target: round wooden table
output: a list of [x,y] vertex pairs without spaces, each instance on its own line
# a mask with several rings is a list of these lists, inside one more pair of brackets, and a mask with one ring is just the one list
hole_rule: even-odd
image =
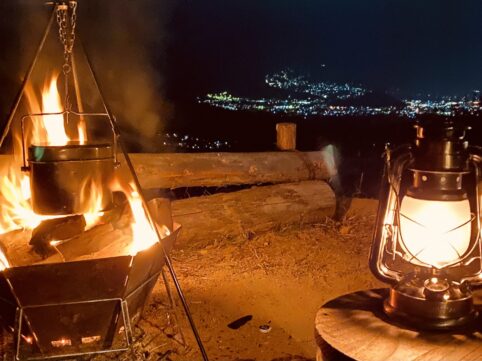
[[458,360],[471,361],[482,361],[482,294],[477,294],[473,297],[479,311],[479,318],[475,320],[474,325],[458,331],[435,332],[419,331],[394,323],[383,313],[382,302],[388,293],[388,289],[376,289],[372,290],[356,292],[342,296],[330,301],[320,308],[316,316],[315,324],[318,349],[317,361],[342,361],[346,360],[367,361],[454,361]]

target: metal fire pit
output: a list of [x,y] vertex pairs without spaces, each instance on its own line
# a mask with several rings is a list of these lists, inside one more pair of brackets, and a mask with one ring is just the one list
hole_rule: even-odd
[[108,144],[82,144],[71,143],[63,146],[37,145],[30,145],[28,153],[28,159],[32,197],[32,205],[35,213],[45,215],[58,215],[79,214],[88,213],[92,204],[90,195],[94,186],[101,199],[101,209],[107,209],[112,203],[112,194],[109,188],[114,172],[114,158],[112,146]]
[[178,225],[172,234],[162,239],[163,244],[158,243],[134,256],[122,256],[81,261],[9,268],[0,273],[0,315],[2,324],[14,332],[14,348],[16,360],[33,360],[62,358],[80,355],[128,350],[132,340],[132,325],[139,320],[142,310],[157,280],[165,261],[163,246],[167,253],[172,248],[180,228]]

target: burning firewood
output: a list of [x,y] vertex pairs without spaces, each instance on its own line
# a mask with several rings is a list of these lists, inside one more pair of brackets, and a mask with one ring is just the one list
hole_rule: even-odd
[[[57,250],[62,256],[65,261],[72,261],[83,256],[89,256],[90,259],[96,253],[107,247],[113,243],[116,243],[120,235],[122,235],[122,231],[115,230],[111,223],[102,224],[80,234],[66,242],[57,246]],[[53,257],[58,258],[55,254]]]
[[74,215],[65,217],[46,220],[42,222],[34,229],[29,243],[32,247],[34,252],[45,258],[55,253],[55,249],[51,245],[51,241],[62,241],[71,238],[84,231],[86,224],[84,217],[81,215]]
[[[113,204],[108,210],[104,211],[98,221],[98,225],[94,227],[92,231],[85,231],[86,224],[85,219],[82,215],[76,215],[48,220],[41,223],[38,227],[34,229],[30,243],[34,251],[45,259],[59,252],[65,257],[70,258],[69,250],[73,248],[80,250],[80,252],[86,251],[93,252],[95,249],[86,249],[88,243],[93,242],[94,248],[100,249],[106,244],[102,237],[113,231],[113,228],[126,228],[131,222],[130,210],[126,196],[121,192],[115,192],[113,195]],[[52,245],[51,241],[64,241],[56,245],[57,249]],[[78,251],[73,254],[80,255]],[[63,253],[67,251],[67,255]]]
[[[110,222],[101,224],[74,237],[68,241],[57,246],[57,250],[62,256],[65,261],[71,261],[76,260],[117,256],[129,253],[132,245],[132,232],[131,225],[133,221],[132,212],[125,197],[119,195],[113,198],[117,204],[115,212],[104,216],[109,218]],[[159,198],[151,200],[148,204],[155,221],[168,220],[172,219],[166,216],[166,210],[170,210],[168,200]],[[60,255],[54,255],[44,262],[60,261]],[[168,225],[172,230],[172,224]]]
[[128,225],[122,222],[130,222],[130,217],[124,217],[132,212],[128,206],[128,201],[126,195],[122,192],[113,192],[113,203],[111,208],[103,212],[104,213],[98,222],[104,224],[108,223],[112,223],[115,228],[122,228]]
[[[5,254],[11,266],[23,266],[39,264],[76,261],[77,260],[117,256],[130,253],[132,245],[132,229],[133,217],[131,208],[125,197],[120,194],[114,194],[114,206],[99,219],[99,224],[90,229],[85,230],[85,221],[82,216],[71,216],[42,222],[35,230],[16,230],[0,235],[0,247],[6,250]],[[148,202],[155,221],[172,229],[169,222],[166,226],[163,222],[170,221],[170,217],[165,217],[170,205],[169,201],[165,199],[154,199]],[[53,240],[62,241],[54,247],[49,243]]]
[[18,229],[0,235],[0,247],[4,250],[4,254],[10,265],[11,266],[21,266],[33,264],[42,260],[41,256],[31,250],[31,246],[28,244],[31,237],[32,231],[28,230]]

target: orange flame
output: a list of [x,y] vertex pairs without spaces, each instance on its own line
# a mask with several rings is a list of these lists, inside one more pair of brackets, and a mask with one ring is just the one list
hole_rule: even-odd
[[[25,97],[31,114],[47,113],[45,115],[32,117],[30,122],[26,122],[25,132],[27,137],[26,142],[32,144],[58,146],[65,145],[72,140],[68,135],[65,127],[64,108],[59,94],[57,85],[59,74],[54,73],[45,83],[42,90],[40,100],[31,83],[27,84],[25,91]],[[18,229],[32,229],[38,226],[43,220],[54,218],[56,216],[42,216],[34,213],[31,203],[30,184],[29,176],[21,172],[18,164],[11,162],[8,168],[0,172],[0,235]],[[102,195],[90,184],[86,184],[82,192],[90,199],[91,209],[85,216],[87,227],[91,227],[98,221],[98,217],[102,215],[97,211]],[[78,123],[78,142],[83,145],[87,140],[87,134],[84,120],[80,119]],[[8,261],[0,249],[0,270],[9,266]],[[16,144],[21,144],[21,137],[19,133],[13,135]],[[14,149],[20,149],[17,145]]]
[[86,224],[86,229],[90,229],[98,223],[100,217],[105,213],[101,211],[103,204],[102,205],[103,197],[102,188],[91,179],[88,179],[82,187],[80,194],[81,200],[83,203],[86,199],[90,206],[89,210],[83,214]]
[[30,203],[30,192],[29,179],[28,175],[20,174],[11,168],[6,175],[2,175],[1,180],[1,202],[0,207],[2,215],[0,218],[0,234],[6,233],[16,229],[27,228],[34,228],[39,225],[42,220],[47,217],[41,216],[34,213]]
[[[25,94],[28,104],[30,112],[33,114],[45,113],[47,115],[32,117],[31,143],[36,145],[47,144],[53,146],[59,146],[64,145],[73,140],[68,135],[65,126],[65,118],[63,112],[65,108],[62,104],[57,85],[59,77],[59,73],[54,73],[45,83],[41,95],[41,100],[38,99],[34,90],[31,84],[26,85]],[[77,128],[78,136],[78,142],[83,145],[87,140],[87,134],[85,121],[82,117],[78,122]]]
[[[141,251],[149,248],[159,241],[158,237],[149,220],[143,205],[142,199],[132,183],[127,186],[129,187],[122,187],[118,182],[113,186],[117,190],[122,190],[126,195],[132,212],[133,220],[131,225],[132,237],[132,242],[128,252],[130,255],[134,255]],[[170,233],[170,230],[164,225],[160,226],[156,225],[161,238],[167,237]]]
[[[27,228],[32,229],[39,225],[42,220],[53,218],[53,216],[41,216],[34,213],[30,201],[30,183],[28,175],[22,174],[17,166],[13,165],[7,169],[4,169],[0,178],[0,210],[1,214],[0,219],[0,235],[14,230]],[[0,271],[9,266],[9,262],[0,248]]]
[[[27,143],[39,145],[61,146],[68,144],[71,140],[65,127],[64,109],[57,88],[58,74],[54,74],[44,85],[40,102],[32,86],[28,85],[24,91],[32,114],[48,113],[46,115],[33,117],[28,123],[26,131]],[[21,172],[18,165],[11,162],[9,167],[0,172],[0,235],[18,229],[32,229],[38,226],[44,220],[54,218],[59,216],[44,216],[36,214],[33,210],[31,203],[31,193],[29,176]],[[121,190],[125,193],[129,202],[133,217],[133,221],[131,225],[132,239],[126,253],[133,255],[152,246],[160,240],[147,216],[141,197],[132,184],[121,186],[118,181],[110,186],[112,191]],[[88,179],[82,186],[80,190],[80,197],[91,205],[88,212],[83,215],[86,222],[86,230],[96,225],[103,214],[102,210],[103,188],[92,179]],[[87,131],[84,119],[80,117],[77,130],[79,144],[84,144],[87,140]],[[10,266],[8,260],[0,247],[0,271]],[[161,238],[170,234],[168,227],[155,225]],[[15,141],[19,141],[21,134],[14,134]]]
[[[47,141],[49,145],[55,146],[66,145],[70,140],[66,133],[64,122],[64,116],[60,114],[44,116],[40,121],[43,126],[44,126],[47,133]],[[57,88],[58,75],[54,75],[50,81],[49,85],[44,87],[42,94],[42,109],[43,113],[61,113],[62,111],[62,107],[60,97]]]
[[80,144],[85,144],[87,139],[87,135],[86,124],[82,117],[78,124],[78,140]]
[[146,249],[158,242],[158,238],[145,213],[139,193],[136,191],[132,191],[128,197],[134,221],[131,225],[133,240],[129,254],[134,255],[141,251]]

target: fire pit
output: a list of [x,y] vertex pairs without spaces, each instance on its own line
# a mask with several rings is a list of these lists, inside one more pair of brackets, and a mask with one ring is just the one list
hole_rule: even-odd
[[[173,224],[168,200],[157,199],[147,203],[143,196],[138,180],[128,154],[122,146],[116,121],[105,102],[88,59],[86,64],[97,86],[103,109],[93,113],[82,112],[78,80],[72,60],[77,1],[59,1],[54,3],[54,10],[40,45],[0,139],[0,148],[9,134],[13,140],[11,154],[0,179],[0,319],[2,326],[14,333],[14,360],[50,359],[128,350],[132,343],[132,327],[139,319],[143,308],[163,268],[167,266],[203,356],[207,358],[168,254],[174,243],[180,227]],[[58,77],[54,74],[44,87],[41,100],[37,99],[30,80],[33,70],[55,19],[58,23],[60,38],[65,51],[62,69],[64,93],[63,104],[58,93]],[[88,117],[107,120],[105,127],[111,131],[107,141],[91,137],[85,121]],[[77,110],[72,109],[69,92],[75,94]],[[27,115],[17,115],[22,104],[30,110]]]
[[[107,350],[114,351],[126,351],[132,342],[131,327],[139,318],[146,300],[155,284],[164,264],[163,244],[157,243],[149,249],[139,252],[134,256],[129,255],[89,260],[6,268],[0,275],[0,314],[3,324],[15,332],[15,350],[16,358],[41,358],[84,354]],[[163,239],[165,249],[170,250],[177,235],[177,231]]]

